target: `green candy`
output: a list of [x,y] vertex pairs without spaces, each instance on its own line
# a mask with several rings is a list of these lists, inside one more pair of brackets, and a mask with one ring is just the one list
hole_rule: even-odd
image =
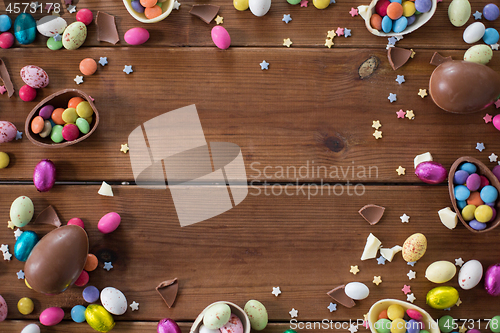
[[489,323],[490,330],[495,333],[499,333],[500,331],[500,316],[494,316]]
[[453,323],[454,319],[450,315],[446,315],[439,318],[438,323],[439,329],[440,327],[441,332],[445,333],[449,333],[453,331]]
[[430,333],[426,330],[420,330],[419,333]]
[[76,125],[81,133],[86,134],[89,132],[90,128],[90,126],[88,122],[83,118],[78,118],[76,121]]
[[288,3],[292,5],[296,5],[300,3],[302,1],[300,0],[287,0]]
[[285,333],[297,333],[295,330],[289,329],[284,332]]
[[160,2],[157,2],[156,5],[157,5],[161,8],[162,8],[162,4],[164,3]]
[[62,134],[62,132],[63,126],[59,125],[55,125],[52,129],[51,136],[51,140],[56,143],[59,143],[63,141],[64,140]]
[[62,45],[62,40],[60,41],[54,41],[56,40],[52,37],[50,37],[47,41],[47,47],[51,50],[58,50],[62,48],[63,44]]
[[381,319],[379,319],[374,325],[375,328],[378,333],[390,333],[391,325],[391,320],[383,318]]

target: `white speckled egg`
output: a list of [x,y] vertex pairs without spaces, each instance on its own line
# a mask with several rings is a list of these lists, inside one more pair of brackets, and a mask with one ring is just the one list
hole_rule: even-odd
[[266,15],[269,10],[271,6],[271,0],[249,0],[249,7],[251,12],[256,16],[260,17]]
[[350,282],[352,283],[348,283],[345,287],[345,294],[349,297],[355,300],[361,300],[366,298],[369,294],[369,289],[365,284],[358,282]]
[[483,36],[485,32],[485,26],[483,23],[479,22],[475,22],[471,24],[465,29],[465,30],[463,34],[463,40],[467,43],[471,44],[476,42],[480,40]]
[[20,196],[14,200],[11,206],[10,211],[10,218],[13,224],[17,227],[23,227],[27,225],[31,220],[33,216],[34,212],[34,206],[32,201],[29,197],[25,196]]
[[436,261],[428,266],[425,273],[425,277],[430,281],[436,283],[444,283],[450,280],[455,276],[456,272],[456,265],[448,261]]
[[465,52],[464,56],[464,60],[466,61],[478,63],[482,64],[486,64],[491,60],[493,56],[493,52],[490,46],[483,44],[479,44],[481,45],[475,45],[470,48]]
[[58,34],[62,35],[67,25],[66,21],[61,17],[53,15],[48,15],[43,17],[37,21],[37,28],[38,32],[44,36],[48,37],[52,37]]
[[0,322],[4,321],[6,319],[8,312],[8,307],[6,302],[4,298],[0,295]]
[[6,121],[0,121],[0,143],[4,143],[9,142],[15,139],[17,133],[17,129],[15,125],[10,122]]
[[74,50],[79,48],[85,41],[87,34],[87,29],[84,23],[78,21],[69,25],[65,30],[62,38],[62,42],[64,47],[69,50]]
[[458,279],[459,284],[462,289],[468,290],[474,288],[480,281],[482,277],[483,273],[483,268],[481,263],[477,260],[468,260],[462,267],[459,272]]
[[46,87],[49,83],[49,77],[47,73],[41,68],[37,66],[31,65],[27,65],[21,69],[20,74],[23,81],[29,86],[36,89]]
[[450,21],[454,26],[459,27],[463,26],[467,22],[471,15],[471,6],[468,0],[453,0],[450,4],[448,8],[448,16]]
[[229,321],[231,314],[231,310],[228,304],[222,303],[216,303],[211,306],[207,309],[205,311],[203,318],[203,323],[207,328],[212,329],[218,329],[225,325]]
[[101,302],[105,309],[112,314],[117,315],[121,315],[125,313],[127,309],[127,301],[125,295],[119,290],[115,288],[111,287],[105,287],[101,292],[100,296]]
[[40,329],[38,325],[36,324],[29,324],[20,332],[23,333],[40,333]]

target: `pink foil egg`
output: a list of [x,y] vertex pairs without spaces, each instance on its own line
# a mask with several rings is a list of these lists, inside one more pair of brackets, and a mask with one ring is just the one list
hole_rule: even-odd
[[160,321],[157,326],[157,333],[181,333],[181,330],[175,321],[171,319],[167,318],[161,320]]
[[54,164],[51,160],[45,159],[39,162],[36,166],[34,170],[33,177],[34,184],[39,192],[46,192],[50,190],[53,186],[55,182],[56,176],[56,168]]
[[121,221],[121,219],[120,215],[115,212],[110,212],[102,217],[99,221],[98,223],[98,227],[99,231],[105,234],[110,233],[117,229]]
[[148,40],[150,36],[149,32],[145,29],[140,27],[130,28],[126,33],[125,32],[124,39],[128,44],[133,45],[139,45],[144,43]]
[[46,309],[40,314],[39,319],[40,323],[45,326],[53,326],[61,322],[64,317],[64,312],[62,308],[58,307],[51,307]]
[[497,264],[490,266],[487,270],[485,274],[485,278],[484,282],[485,288],[488,293],[493,296],[500,296],[500,263],[497,263]]
[[211,33],[212,39],[214,43],[217,47],[221,49],[228,49],[231,43],[231,39],[229,34],[225,28],[219,25],[213,27]]
[[437,184],[442,182],[446,179],[447,175],[447,170],[440,164],[436,162],[430,161],[426,161],[428,162],[423,162],[418,164],[416,170],[415,168],[415,173],[419,179],[426,183],[431,184]]

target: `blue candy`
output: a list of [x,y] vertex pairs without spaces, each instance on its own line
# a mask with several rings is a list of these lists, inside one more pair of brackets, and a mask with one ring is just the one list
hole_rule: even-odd
[[20,44],[25,45],[32,43],[36,37],[36,22],[32,15],[26,13],[22,13],[18,15],[14,23],[14,34],[17,40]]
[[78,323],[81,323],[85,321],[85,313],[86,307],[85,307],[81,305],[75,305],[71,310],[71,316],[72,320]]
[[470,174],[475,173],[477,171],[477,167],[472,163],[468,162],[465,162],[459,166],[459,170],[463,170],[469,173]]
[[457,201],[457,205],[460,210],[462,210],[466,205],[467,207],[467,202],[465,201]]
[[481,199],[486,203],[490,203],[495,202],[498,197],[498,193],[497,189],[494,186],[488,185],[481,189],[480,194]]
[[22,262],[25,262],[28,258],[35,245],[36,245],[39,239],[36,233],[32,231],[24,231],[18,238],[15,244],[14,249],[14,254],[17,259]]
[[490,45],[495,44],[499,41],[500,37],[499,33],[496,29],[492,28],[487,28],[484,33],[483,38],[484,43]]
[[407,23],[408,21],[406,17],[405,16],[401,16],[401,17],[393,22],[393,31],[396,33],[402,32],[407,26],[408,25]]
[[482,230],[486,228],[486,223],[481,223],[474,219],[469,222],[469,226],[475,230]]
[[4,14],[2,15],[0,15],[0,32],[4,32],[9,30],[11,28],[12,22],[9,16],[8,16]]
[[468,199],[470,195],[470,191],[466,186],[462,185],[457,185],[454,190],[456,200],[463,201],[467,200]]
[[387,15],[383,17],[381,25],[382,26],[382,30],[386,33],[387,33],[391,32],[393,24],[393,22]]
[[393,2],[397,2],[401,4],[402,4],[402,0],[388,0],[392,3]]
[[459,170],[455,172],[454,178],[453,180],[454,184],[458,184],[460,185],[465,184],[468,177],[469,177],[469,173],[467,171],[463,170]]
[[416,16],[415,15],[411,15],[413,16],[407,17],[407,26],[408,26],[414,23],[416,19]]
[[88,286],[83,290],[82,295],[85,301],[89,303],[92,303],[98,300],[100,294],[98,289],[94,286]]
[[483,8],[483,17],[487,20],[491,21],[495,20],[499,17],[500,13],[499,7],[496,5],[492,3],[488,4]]

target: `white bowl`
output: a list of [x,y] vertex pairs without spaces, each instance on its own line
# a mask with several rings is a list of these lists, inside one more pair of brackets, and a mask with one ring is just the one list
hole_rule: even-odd
[[151,19],[146,18],[146,17],[143,13],[139,13],[134,10],[131,5],[131,0],[123,0],[123,2],[129,14],[137,20],[143,23],[155,23],[160,21],[166,18],[171,12],[173,8],[174,2],[174,0],[168,0],[164,2],[163,3],[161,8],[163,13],[159,16],[155,18]]
[[[251,325],[248,316],[242,308],[235,304],[230,302],[223,301],[219,301],[211,304],[204,309],[198,316],[194,322],[190,330],[190,333],[199,333],[199,329],[203,322],[203,318],[206,311],[210,307],[215,304],[223,303],[229,305],[232,314],[234,314],[239,317],[243,325],[243,333],[250,333],[251,329]],[[434,333],[433,331],[429,333]]]

